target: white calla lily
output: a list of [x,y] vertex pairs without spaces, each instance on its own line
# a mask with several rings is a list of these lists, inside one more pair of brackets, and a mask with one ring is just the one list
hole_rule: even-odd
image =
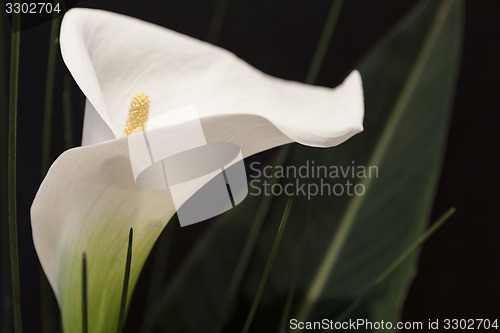
[[111,332],[116,330],[129,230],[134,227],[134,238],[130,290],[134,286],[143,265],[155,241],[175,211],[169,191],[145,189],[136,185],[131,169],[127,138],[123,134],[131,99],[139,91],[145,91],[151,100],[150,117],[155,117],[187,105],[196,105],[207,141],[231,142],[238,145],[245,157],[276,146],[292,142],[318,147],[336,146],[361,130],[364,111],[362,84],[359,73],[355,71],[339,86],[333,89],[313,86],[273,78],[253,68],[227,51],[158,26],[132,18],[99,10],[73,9],[66,14],[62,23],[60,39],[62,55],[71,73],[87,98],[82,146],[66,151],[54,162],[41,185],[31,208],[31,215],[34,243],[41,263],[60,305],[65,332],[81,332],[81,266],[83,252],[87,259],[89,332]]

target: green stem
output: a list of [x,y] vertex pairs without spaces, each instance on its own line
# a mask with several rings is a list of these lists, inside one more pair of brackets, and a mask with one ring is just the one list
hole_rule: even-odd
[[330,10],[319,41],[305,81],[306,83],[311,84],[315,83],[327,52],[330,41],[336,26],[341,9],[342,8],[343,0],[334,0],[331,5]]
[[87,268],[86,255],[87,254],[83,253],[82,260],[82,333],[87,333],[88,331],[88,302],[87,281]]
[[54,86],[56,66],[56,61],[58,41],[58,35],[61,18],[60,16],[54,18],[52,21],[47,68],[46,88],[45,95],[44,116],[42,145],[42,161],[41,165],[42,173],[42,177],[44,177],[50,165],[50,150],[52,126],[53,105],[54,95]]
[[117,333],[122,332],[124,324],[128,292],[128,288],[130,276],[131,265],[132,255],[133,233],[133,228],[130,228],[126,263],[122,293],[119,316],[118,324],[117,329]]
[[[450,208],[447,212],[440,217],[438,221],[437,221],[408,248],[379,276],[368,290],[359,298],[355,301],[333,321],[337,322],[341,322],[345,320],[379,287],[391,275],[423,244],[454,214],[456,208]],[[335,329],[330,330],[334,331]]]
[[12,14],[12,21],[11,57],[10,68],[10,85],[9,108],[9,134],[8,157],[8,209],[9,231],[10,258],[11,268],[14,329],[16,333],[22,332],[21,298],[20,293],[19,263],[17,225],[17,211],[16,174],[17,125],[18,82],[19,63],[20,43],[20,14]]
[[278,332],[283,333],[286,331],[286,325],[287,321],[290,317],[293,302],[295,297],[296,289],[301,270],[303,260],[305,254],[310,224],[312,219],[313,206],[312,201],[309,204],[306,220],[303,226],[301,234],[302,236],[298,248],[296,258],[296,264],[293,278],[289,292],[287,298],[281,320],[280,327]]
[[208,42],[216,45],[219,41],[224,21],[229,5],[230,0],[217,0],[215,4],[214,12],[211,19],[209,29],[207,40]]
[[288,199],[282,219],[274,242],[269,257],[259,284],[257,292],[243,328],[242,333],[247,333],[249,330],[262,295],[267,282],[268,277],[275,259],[286,225],[291,208],[293,199]]
[[[7,184],[8,174],[8,121],[9,114],[8,95],[8,75],[1,75],[0,78],[0,175],[0,205],[1,241],[2,263],[2,292],[1,294],[2,332],[8,332],[12,331],[12,293],[10,267],[9,241],[8,210],[7,198],[8,198]],[[7,44],[5,26],[5,15],[0,15],[0,73],[7,73],[7,54],[6,56]]]
[[66,150],[67,149],[74,147],[73,122],[72,108],[71,91],[71,78],[67,74],[64,78],[63,89],[63,97],[62,95],[63,103],[63,108],[64,134],[64,138]]

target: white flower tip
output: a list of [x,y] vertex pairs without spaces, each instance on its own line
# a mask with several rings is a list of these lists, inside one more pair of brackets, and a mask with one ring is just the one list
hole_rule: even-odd
[[[364,98],[362,80],[360,73],[355,69],[349,75],[340,85],[332,89],[325,88],[324,92],[328,95],[323,95],[321,100],[317,102],[313,99],[310,100],[310,104],[311,110],[302,114],[295,119],[288,119],[284,117],[276,119],[276,123],[283,132],[294,141],[304,145],[315,147],[322,147],[326,148],[338,145],[342,143],[363,130],[364,106]],[[321,87],[314,87],[315,90]]]

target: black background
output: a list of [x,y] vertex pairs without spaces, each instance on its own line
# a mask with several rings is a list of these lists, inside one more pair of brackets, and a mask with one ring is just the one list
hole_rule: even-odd
[[[433,221],[451,206],[458,210],[450,221],[425,245],[421,254],[419,269],[404,305],[403,320],[422,321],[437,318],[500,318],[500,269],[500,229],[498,205],[500,197],[498,174],[500,145],[497,127],[499,123],[497,91],[500,87],[500,25],[500,0],[467,0],[462,62],[444,163],[432,216]],[[291,80],[304,81],[331,2],[327,0],[302,1],[231,0],[218,44],[268,74]],[[40,182],[41,140],[47,57],[50,23],[22,31],[19,92],[18,147],[18,185],[19,237],[24,325],[26,332],[38,332],[40,325],[38,261],[32,244],[29,209]],[[362,0],[346,0],[317,83],[326,86],[335,86],[354,68],[363,54],[414,5],[416,1],[388,0],[384,1]],[[200,39],[206,39],[214,9],[215,0],[116,1],[80,0],[78,6],[104,9],[132,16],[155,23]],[[54,159],[64,150],[60,103],[63,76],[69,75],[59,55],[58,56],[52,154]],[[184,243],[200,234],[210,223],[182,229],[183,235],[176,242],[174,263],[179,263],[189,246]],[[134,332],[141,319],[141,288],[137,288],[129,315],[127,331]],[[75,133],[81,133],[82,113],[76,113]],[[82,102],[76,93],[72,103],[76,110],[81,110]],[[149,272],[148,264],[142,277],[146,284]]]

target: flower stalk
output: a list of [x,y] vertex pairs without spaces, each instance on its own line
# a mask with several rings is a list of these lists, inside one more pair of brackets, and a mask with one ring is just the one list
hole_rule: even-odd
[[288,199],[278,231],[272,249],[265,267],[264,272],[260,281],[257,292],[246,320],[245,324],[243,328],[242,333],[247,333],[249,330],[262,295],[269,275],[279,248],[280,243],[287,223],[288,218],[292,205],[293,199]]
[[[2,263],[2,299],[1,304],[3,317],[2,324],[2,332],[7,332],[11,330],[12,324],[12,301],[9,244],[9,233],[7,199],[8,195],[7,186],[7,167],[8,161],[7,157],[8,141],[8,119],[9,115],[8,92],[8,76],[4,75],[0,77],[0,153],[2,157],[0,164],[0,208],[1,238],[0,242],[2,255],[1,259]],[[7,44],[5,26],[5,15],[0,15],[0,73],[7,73]]]
[[329,11],[327,19],[325,24],[319,41],[310,67],[305,82],[309,84],[314,84],[316,81],[323,62],[325,56],[339,17],[343,2],[343,0],[334,0]]
[[17,122],[18,83],[20,43],[20,14],[12,14],[12,27],[11,48],[10,71],[9,119],[8,161],[8,210],[9,232],[10,259],[11,267],[12,289],[13,314],[14,320],[14,331],[18,333],[22,332],[21,298],[20,293],[19,263],[17,225],[17,209],[16,176]]
[[47,68],[46,89],[45,93],[44,116],[42,146],[42,177],[44,177],[50,165],[50,147],[51,143],[52,121],[54,105],[53,106],[54,94],[54,87],[56,67],[57,48],[59,44],[59,38],[58,38],[61,16],[53,18],[51,26],[51,30]]

